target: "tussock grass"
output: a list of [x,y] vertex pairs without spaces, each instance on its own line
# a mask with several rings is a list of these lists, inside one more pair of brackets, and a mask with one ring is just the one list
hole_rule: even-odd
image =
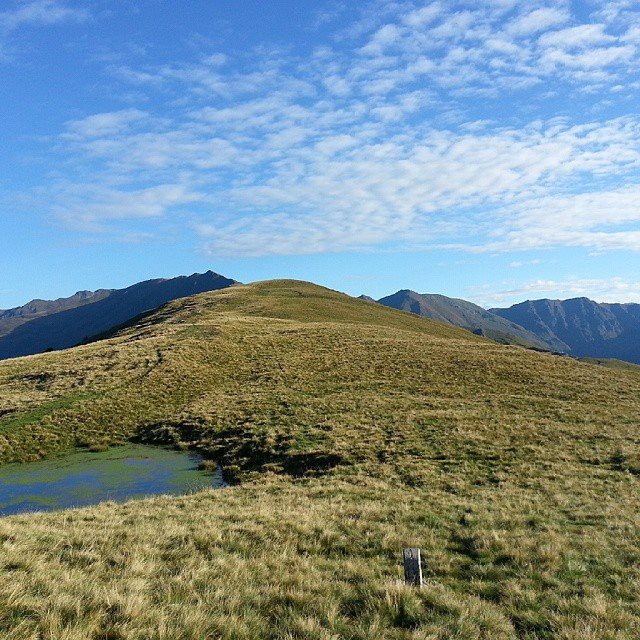
[[[58,353],[0,363],[0,460],[7,462],[54,455],[74,446],[101,446],[135,439],[197,449],[223,464],[229,477],[241,484],[224,490],[57,513],[0,519],[0,636],[4,638],[97,639],[295,638],[632,639],[640,634],[638,425],[640,378],[635,370],[616,370],[496,344],[460,330],[350,298],[306,283],[279,281],[234,288],[173,302],[109,340]],[[401,584],[400,549],[419,545],[424,551],[426,587],[418,591]]]

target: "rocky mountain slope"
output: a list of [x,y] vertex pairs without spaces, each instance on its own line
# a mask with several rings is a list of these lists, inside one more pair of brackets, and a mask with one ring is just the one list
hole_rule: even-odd
[[552,346],[556,350],[578,357],[616,358],[640,364],[640,304],[610,304],[598,303],[583,297],[568,300],[550,300],[546,299],[524,302],[505,309],[491,309],[492,313],[524,327]]
[[72,296],[65,298],[60,298],[52,301],[39,299],[35,299],[22,306],[16,308],[5,310],[0,310],[0,338],[14,330],[17,327],[36,318],[96,302],[110,295],[111,290],[103,290],[94,291],[80,291]]
[[397,309],[409,312],[469,330],[478,335],[482,335],[501,343],[508,344],[515,344],[549,350],[550,346],[545,340],[512,321],[501,317],[465,300],[451,298],[437,294],[419,294],[410,290],[401,290],[396,293],[378,300],[380,304]]

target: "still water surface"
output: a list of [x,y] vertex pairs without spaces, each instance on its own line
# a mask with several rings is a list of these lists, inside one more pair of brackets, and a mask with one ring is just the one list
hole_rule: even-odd
[[200,458],[190,453],[142,445],[131,445],[97,453],[82,451],[52,460],[29,463],[0,466],[0,516],[35,511],[46,511],[95,504],[106,500],[123,501],[133,498],[161,494],[183,494],[209,487],[222,487],[224,483],[220,473],[213,474],[197,469]]

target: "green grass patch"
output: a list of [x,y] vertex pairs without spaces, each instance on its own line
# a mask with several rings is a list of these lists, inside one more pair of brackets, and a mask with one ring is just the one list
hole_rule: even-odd
[[31,410],[19,412],[15,415],[11,415],[0,418],[0,432],[9,432],[13,430],[22,428],[38,422],[57,411],[71,408],[78,403],[82,402],[91,398],[95,394],[87,393],[78,393],[61,397],[41,404]]

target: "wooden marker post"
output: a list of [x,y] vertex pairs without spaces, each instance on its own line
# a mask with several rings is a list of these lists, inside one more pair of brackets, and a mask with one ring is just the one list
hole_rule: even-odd
[[408,585],[421,587],[423,583],[421,561],[421,552],[419,548],[407,548],[403,550],[405,582]]

